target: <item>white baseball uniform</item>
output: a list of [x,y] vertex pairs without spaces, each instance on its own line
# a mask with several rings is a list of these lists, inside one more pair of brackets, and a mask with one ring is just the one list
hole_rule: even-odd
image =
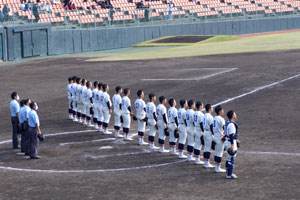
[[[110,118],[111,117],[109,108],[110,106],[111,108],[112,104],[110,99],[110,95],[106,92],[103,92],[100,97],[100,100],[102,104],[102,107],[103,119],[104,117],[103,121],[104,123],[109,124]],[[109,103],[109,107],[108,106]]]
[[200,125],[203,121],[204,114],[200,111],[196,111],[195,113],[194,111],[194,123],[195,129],[194,127],[195,142],[194,149],[199,150],[201,150],[202,145],[201,143],[201,139],[200,139],[202,135],[203,134],[201,129],[201,125]]
[[98,104],[97,97],[98,89],[94,88],[92,91],[93,108],[94,110],[94,116],[93,118],[95,119],[92,121],[96,123],[97,122],[98,110]]
[[188,138],[188,146],[191,146],[189,147],[188,148],[188,149],[191,148],[189,152],[192,152],[193,150],[194,145],[195,141],[194,136],[194,123],[193,125],[194,119],[194,110],[190,109],[189,108],[186,112],[185,117],[186,115],[187,130],[186,128],[188,137],[187,140]]
[[223,117],[221,116],[215,116],[213,122],[213,123],[214,141],[216,142],[215,149],[215,156],[220,157],[222,158],[223,154],[224,146],[224,144],[221,139],[224,135],[224,131],[225,121]]
[[211,147],[213,138],[212,133],[210,127],[213,123],[213,116],[209,113],[205,113],[203,119],[203,124],[204,132],[203,137],[204,135],[204,152],[209,152],[211,151]]
[[163,117],[165,114],[166,118],[168,124],[168,119],[166,107],[162,104],[159,104],[157,107],[156,111],[157,115],[157,121],[158,119],[157,123],[158,127],[159,139],[164,140],[165,140],[166,137],[165,134],[166,123],[164,121],[164,117]]
[[177,118],[177,109],[174,107],[170,107],[168,110],[168,128],[170,136],[170,145],[175,145],[175,144],[177,140],[175,137],[174,132],[177,127],[176,123],[175,122],[175,118]]
[[99,125],[101,125],[102,121],[103,123],[103,117],[104,119],[103,114],[103,110],[102,112],[103,105],[102,107],[101,97],[103,93],[103,91],[99,90],[98,91],[96,95],[96,101],[98,105],[97,106],[97,110],[98,108],[97,113],[98,113],[97,120]]
[[119,94],[115,94],[113,97],[114,114],[114,120],[115,120],[114,124],[115,128],[117,128],[119,130],[121,126],[121,120],[122,112],[120,108],[120,107],[122,100],[121,96]]
[[77,100],[76,95],[77,83],[73,83],[72,85],[71,92],[72,96],[73,110],[74,111],[76,112],[77,110]]
[[146,116],[146,111],[145,113],[146,108],[146,105],[143,99],[136,99],[135,104],[136,112],[136,116],[138,120],[138,132],[143,132],[144,134],[145,130],[146,122],[143,121]]
[[127,108],[131,107],[131,101],[128,96],[123,96],[122,101],[122,112],[123,124],[123,128],[128,128],[129,130],[131,122],[130,112],[132,112]]
[[179,143],[184,145],[186,142],[187,135],[185,122],[186,114],[186,110],[184,108],[180,108],[179,110],[178,108],[178,120],[179,126],[178,124],[179,139]]
[[156,132],[156,126],[155,128],[156,123],[155,118],[154,120],[153,113],[157,112],[156,111],[156,107],[154,103],[152,102],[148,102],[146,105],[146,115],[148,119],[149,131],[149,136],[154,136],[155,138]]
[[68,104],[69,112],[72,108],[72,90],[73,84],[69,83],[71,84],[68,84],[67,88],[68,100]]
[[82,106],[81,109],[83,111],[81,111],[83,115],[84,115],[88,114],[85,112],[87,111],[86,108],[87,107],[86,98],[85,98],[87,94],[86,95],[87,89],[87,88],[85,85],[81,87],[80,94]]
[[77,106],[77,112],[81,114],[82,114],[82,109],[81,111],[82,107],[81,96],[80,92],[82,87],[84,87],[80,84],[77,84],[76,91]]
[[90,120],[90,110],[92,106],[91,100],[90,100],[92,97],[92,90],[87,88],[84,93],[85,101],[86,116],[88,117],[88,120]]

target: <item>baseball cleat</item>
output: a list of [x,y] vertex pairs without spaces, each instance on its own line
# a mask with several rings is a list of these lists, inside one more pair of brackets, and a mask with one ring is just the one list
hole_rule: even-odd
[[159,152],[162,153],[169,153],[169,150],[164,149],[160,149]]
[[138,145],[148,145],[149,143],[142,141],[138,143],[140,144]]
[[75,122],[78,122],[78,119],[77,118],[73,118],[74,123]]
[[215,166],[210,164],[209,162],[208,162],[204,164],[204,168],[214,168]]
[[158,150],[160,148],[158,147],[157,147],[153,145],[153,146],[150,147],[151,150]]
[[186,159],[188,157],[184,155],[183,152],[179,152],[178,157],[180,159]]
[[204,163],[204,162],[200,160],[200,158],[196,159],[195,160],[195,165],[203,165]]
[[234,174],[230,175],[232,176],[227,176],[226,174],[226,179],[237,179],[239,177]]
[[115,132],[115,137],[118,138],[123,138],[125,137],[121,134],[116,134]]
[[133,141],[133,139],[129,137],[125,137],[124,135],[124,141]]
[[178,151],[177,153],[175,149],[175,151],[173,150],[174,151],[170,151],[170,155],[178,155]]
[[112,132],[107,130],[103,130],[103,134],[105,135],[109,135],[113,133]]
[[219,167],[217,168],[216,166],[215,172],[218,173],[225,173],[226,171],[226,170]]
[[192,155],[188,154],[187,159],[189,162],[194,161],[195,161],[195,159]]

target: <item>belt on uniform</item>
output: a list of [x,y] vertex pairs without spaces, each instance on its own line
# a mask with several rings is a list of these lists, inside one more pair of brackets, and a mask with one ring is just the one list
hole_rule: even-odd
[[212,131],[209,129],[203,129],[206,131]]

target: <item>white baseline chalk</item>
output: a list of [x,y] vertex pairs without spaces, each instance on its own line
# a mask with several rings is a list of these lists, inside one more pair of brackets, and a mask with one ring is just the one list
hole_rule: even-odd
[[[209,78],[222,74],[230,72],[235,70],[239,68],[226,68],[227,70],[222,71],[215,73],[205,76],[203,76],[192,78],[187,78],[183,79],[177,78],[179,79],[173,78],[167,79],[169,78],[163,79],[140,79],[143,81],[197,81]],[[221,69],[219,68],[214,68],[217,69]]]

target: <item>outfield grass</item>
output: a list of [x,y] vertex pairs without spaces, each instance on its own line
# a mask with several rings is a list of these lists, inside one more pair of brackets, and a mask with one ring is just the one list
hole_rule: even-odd
[[276,51],[281,50],[285,50],[300,49],[300,32],[292,32],[289,33],[266,35],[240,38],[235,36],[217,36],[204,41],[187,46],[175,47],[167,49],[149,51],[147,52],[141,52],[98,58],[87,60],[90,61],[106,61],[129,60],[138,60],[149,59],[166,58],[181,57],[198,56],[207,55],[226,54],[230,54],[252,52]]

